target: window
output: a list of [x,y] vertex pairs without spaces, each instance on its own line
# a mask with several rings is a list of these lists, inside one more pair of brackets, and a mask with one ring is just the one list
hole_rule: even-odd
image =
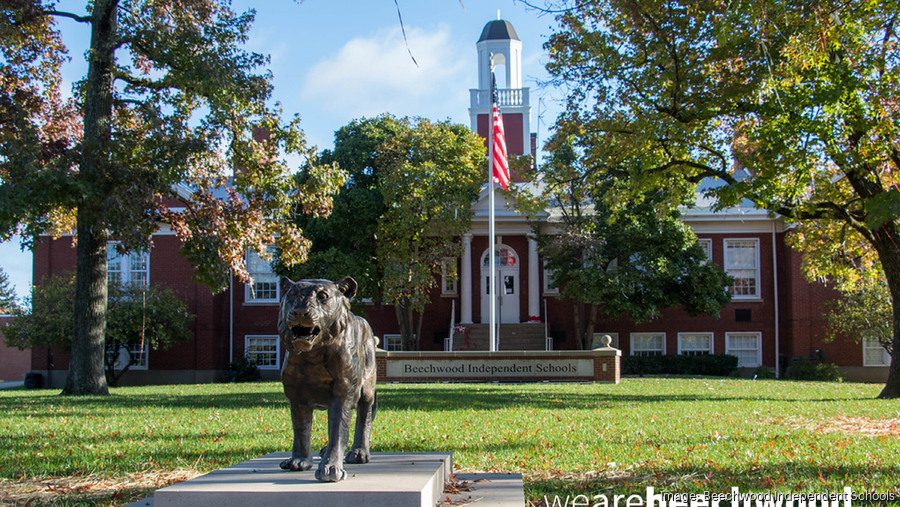
[[108,269],[108,283],[121,284],[133,283],[145,286],[149,283],[149,253],[143,251],[121,254],[117,249],[118,242],[110,242],[108,245],[107,255]]
[[754,333],[726,333],[726,349],[724,353],[738,357],[738,367],[756,367],[762,365],[761,343],[761,333],[756,332]]
[[713,333],[678,333],[678,353],[681,355],[687,355],[692,356],[709,354],[713,353]]
[[402,351],[402,336],[399,334],[384,334],[384,350],[391,352],[392,351]]
[[247,254],[247,268],[249,273],[253,280],[253,284],[246,286],[245,301],[259,303],[278,303],[280,296],[278,276],[272,270],[271,262],[262,258],[256,251],[249,251]]
[[863,366],[889,366],[891,361],[891,357],[879,341],[867,338],[863,339]]
[[759,271],[758,240],[754,239],[744,240],[725,240],[725,271],[735,279],[730,290],[734,299],[760,298],[759,285]]
[[602,340],[602,337],[607,335],[611,337],[610,347],[618,349],[619,347],[619,337],[618,333],[593,333],[591,349],[601,348],[604,347]]
[[263,336],[245,336],[245,353],[248,359],[252,361],[261,369],[277,369],[280,367],[279,362],[279,340],[277,336],[271,335]]
[[648,356],[665,355],[665,333],[631,333],[631,355],[638,356]]
[[546,268],[546,261],[544,261],[543,266],[543,294],[559,294],[559,287],[553,285],[552,279],[555,273],[555,270],[551,270]]
[[135,344],[130,344],[120,345],[117,350],[112,347],[107,348],[107,353],[114,361],[114,369],[121,370],[128,366],[130,362],[135,361],[128,369],[135,369],[146,370],[148,366],[148,361],[147,357],[148,347],[146,343],[141,347],[140,343]]
[[706,261],[704,263],[712,261],[712,240],[708,239],[699,239],[698,242],[699,246],[703,249],[705,255]]
[[[518,264],[518,259],[515,251],[506,247],[499,247],[495,249],[495,266],[500,267],[516,267]],[[486,252],[483,257],[482,262],[482,267],[489,267],[489,252]]]
[[455,295],[458,293],[457,284],[458,279],[456,265],[456,258],[445,258],[442,262],[442,282],[441,286],[443,295]]

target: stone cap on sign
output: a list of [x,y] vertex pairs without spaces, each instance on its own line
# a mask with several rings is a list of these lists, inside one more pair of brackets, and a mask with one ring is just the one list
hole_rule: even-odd
[[581,357],[585,358],[611,356],[621,356],[621,350],[610,347],[604,347],[591,350],[564,350],[542,351],[499,351],[495,352],[474,350],[460,351],[388,351],[381,349],[376,349],[376,357],[409,358],[428,357],[426,358],[441,357],[463,358],[470,357],[520,357],[539,358],[570,357],[574,358]]

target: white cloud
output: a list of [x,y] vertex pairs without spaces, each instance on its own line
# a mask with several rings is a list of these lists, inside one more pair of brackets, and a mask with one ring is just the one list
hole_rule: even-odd
[[300,91],[300,99],[306,106],[304,116],[311,119],[309,113],[312,107],[320,109],[326,114],[349,119],[376,115],[386,111],[398,116],[423,116],[435,119],[450,119],[467,124],[468,88],[477,85],[474,66],[474,47],[461,45],[459,37],[452,36],[450,28],[443,24],[437,30],[407,29],[409,49],[418,63],[418,67],[413,63],[399,27],[381,31],[371,36],[354,38],[333,54],[327,55],[310,68],[303,81]]

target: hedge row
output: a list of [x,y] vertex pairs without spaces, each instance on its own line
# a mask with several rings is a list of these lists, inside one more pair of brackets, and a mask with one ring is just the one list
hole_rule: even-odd
[[706,354],[693,356],[679,355],[635,356],[627,356],[623,357],[622,373],[628,375],[684,374],[689,375],[724,376],[728,376],[737,368],[738,360],[736,356],[721,354]]
[[836,365],[828,363],[821,363],[815,364],[807,358],[799,358],[792,361],[785,373],[784,378],[792,380],[821,381],[831,381],[840,382],[844,380],[844,376],[839,367]]

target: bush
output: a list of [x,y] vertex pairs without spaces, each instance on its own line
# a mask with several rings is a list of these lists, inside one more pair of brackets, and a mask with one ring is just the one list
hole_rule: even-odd
[[727,376],[737,368],[738,358],[734,356],[722,354],[707,354],[697,356],[675,355],[641,356],[626,356],[623,360],[623,374],[634,375],[682,374],[687,375]]
[[249,382],[260,380],[261,374],[259,369],[255,362],[248,357],[245,356],[235,361],[230,363],[228,367],[229,378],[230,382],[236,383]]
[[762,365],[755,369],[753,374],[753,378],[758,379],[775,379],[776,377],[774,372],[766,366]]
[[840,382],[844,380],[843,374],[837,365],[829,363],[824,363],[814,364],[809,358],[800,358],[791,361],[789,368],[785,371],[785,378],[792,380],[817,381],[825,381]]

